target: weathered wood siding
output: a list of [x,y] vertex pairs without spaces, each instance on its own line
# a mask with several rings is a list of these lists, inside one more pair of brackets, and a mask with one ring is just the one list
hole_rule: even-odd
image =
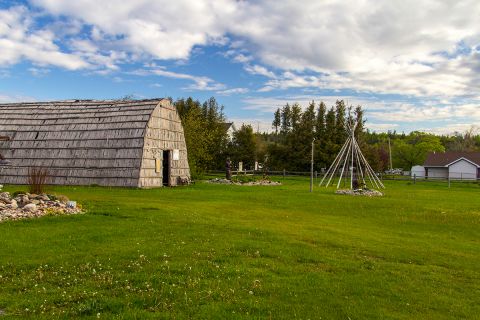
[[0,136],[10,136],[10,141],[0,141],[0,154],[10,161],[10,166],[0,169],[0,182],[7,184],[25,184],[28,180],[28,168],[41,167],[48,169],[50,177],[49,184],[123,186],[138,187],[155,185],[143,181],[142,157],[145,155],[146,133],[153,137],[164,137],[164,146],[167,140],[176,138],[175,134],[155,128],[147,129],[147,124],[155,122],[153,115],[160,114],[167,118],[178,118],[176,111],[167,100],[156,99],[137,101],[74,101],[10,104],[0,104]]
[[170,151],[171,157],[173,150],[179,150],[179,160],[173,160],[172,156],[170,159],[170,174],[169,185],[174,186],[190,180],[190,174],[187,156],[187,152],[183,129],[180,118],[176,110],[167,100],[163,100],[154,111],[147,125],[145,139],[140,176],[140,187],[155,187],[162,186],[163,178],[163,171],[161,167],[158,173],[155,169],[155,162],[157,158],[163,164],[163,151]]

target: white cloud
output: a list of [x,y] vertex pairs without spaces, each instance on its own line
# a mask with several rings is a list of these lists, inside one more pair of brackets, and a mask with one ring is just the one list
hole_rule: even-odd
[[[240,53],[240,54],[235,55],[233,59],[234,62],[242,63],[246,63],[252,60],[253,58],[251,56],[247,56],[243,54]],[[228,57],[228,54],[227,55]]]
[[50,70],[45,68],[38,68],[32,67],[28,69],[31,73],[33,76],[38,77],[42,77],[50,73]]
[[158,66],[154,66],[149,69],[143,69],[132,72],[132,74],[141,76],[154,75],[170,78],[176,79],[180,79],[192,81],[194,83],[184,89],[191,90],[210,91],[221,90],[225,89],[225,84],[219,83],[208,77],[202,76],[195,76],[190,74],[173,72],[167,70],[163,67]]
[[419,130],[421,131],[428,132],[436,134],[447,135],[452,135],[458,133],[464,133],[468,131],[473,129],[474,134],[478,134],[478,129],[474,126],[468,123],[452,123],[454,124],[449,124],[443,125],[439,127],[426,127]]
[[264,67],[259,65],[252,65],[246,64],[244,67],[245,70],[249,73],[253,75],[260,75],[264,76],[268,78],[276,78],[275,74],[271,71]]
[[[273,1],[199,0],[154,0],[123,1],[120,5],[117,0],[78,0],[74,1],[52,0],[31,0],[32,7],[17,6],[0,11],[0,65],[11,65],[26,59],[40,66],[52,65],[72,70],[91,68],[103,73],[118,70],[121,63],[172,59],[178,61],[187,61],[195,48],[206,46],[228,46],[229,50],[224,54],[235,62],[243,63],[246,72],[269,78],[261,88],[260,93],[294,88],[349,89],[362,92],[397,94],[440,99],[455,97],[479,98],[480,84],[480,6],[477,0],[450,1],[408,0],[376,1],[304,0],[300,6],[296,0]],[[222,85],[208,78],[187,78],[194,82],[190,89],[221,90]],[[38,23],[39,16],[49,17]]]
[[55,34],[47,29],[31,30],[33,22],[29,15],[27,8],[21,6],[17,6],[4,10],[0,10],[0,65],[11,65],[17,63],[23,59],[26,59],[38,65],[51,65],[73,70],[75,70],[88,67],[88,63],[76,55],[62,52],[60,48],[55,43]]
[[94,37],[98,40],[110,37],[119,44],[141,55],[145,53],[159,59],[187,59],[193,47],[199,45],[215,44],[220,45],[225,43],[224,33],[227,20],[235,10],[235,2],[227,0],[209,1],[150,1],[146,0],[130,1],[125,1],[120,4],[115,0],[86,0],[72,1],[50,0],[32,0],[33,3],[53,14],[73,16],[86,24],[94,26]]
[[15,95],[5,94],[0,93],[0,103],[10,103],[23,102],[27,102],[36,101],[36,99],[28,96],[19,95]]
[[260,117],[255,119],[247,118],[229,118],[228,121],[230,121],[234,123],[236,129],[239,129],[242,125],[243,124],[247,125],[251,125],[255,133],[256,132],[271,132],[272,130],[272,126],[271,122],[273,122],[267,118],[260,118]]
[[249,90],[246,88],[232,88],[230,89],[229,89],[218,91],[216,93],[223,96],[229,96],[233,94],[233,95],[238,94],[243,94],[248,92]]
[[480,103],[476,104],[446,105],[415,105],[407,103],[395,103],[393,108],[390,106],[386,106],[385,110],[372,111],[367,114],[374,119],[402,122],[409,122],[440,121],[438,120],[445,121],[457,119],[472,121],[474,124],[480,122]]
[[372,131],[379,132],[383,132],[392,131],[396,129],[399,125],[395,123],[371,123],[367,122],[366,124],[366,128]]

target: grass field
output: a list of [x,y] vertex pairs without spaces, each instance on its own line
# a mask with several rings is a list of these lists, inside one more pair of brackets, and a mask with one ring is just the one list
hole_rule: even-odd
[[[43,318],[69,318],[73,317],[143,319],[147,318],[206,319],[472,319],[480,317],[480,187],[476,184],[455,184],[449,190],[445,184],[394,182],[387,183],[386,195],[382,199],[333,195],[333,189],[316,188],[310,195],[307,178],[283,179],[284,185],[275,187],[255,187],[212,185],[201,182],[189,187],[144,190],[91,187],[58,187],[50,190],[80,202],[88,211],[85,215],[41,218],[0,224],[0,319],[20,317]],[[15,191],[20,187],[7,187],[7,191]]]

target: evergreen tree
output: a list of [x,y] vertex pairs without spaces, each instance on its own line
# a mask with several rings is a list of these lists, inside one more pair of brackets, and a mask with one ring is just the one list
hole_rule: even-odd
[[299,104],[297,103],[295,103],[291,108],[291,123],[292,131],[297,131],[300,123],[302,112],[302,110]]
[[322,139],[324,139],[325,130],[326,130],[325,126],[326,108],[325,104],[322,102],[320,102],[317,112],[315,127],[315,134],[317,141],[322,141]]
[[335,144],[338,145],[343,145],[345,141],[347,136],[345,128],[346,113],[346,109],[345,104],[343,100],[338,100],[336,101],[335,110]]
[[335,155],[337,151],[336,136],[336,124],[335,111],[332,106],[326,114],[325,127],[326,132],[325,136],[323,149],[324,153],[324,157],[322,160],[327,168],[330,166],[334,159]]
[[291,125],[291,109],[288,103],[282,108],[281,113],[281,134],[284,135],[286,135],[289,131],[290,133]]
[[277,108],[277,109],[274,114],[274,119],[272,123],[272,126],[275,130],[275,135],[278,135],[278,128],[280,127],[281,123],[281,113],[280,108]]

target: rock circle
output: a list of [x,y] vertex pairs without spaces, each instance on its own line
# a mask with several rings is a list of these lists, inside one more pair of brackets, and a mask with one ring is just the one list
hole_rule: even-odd
[[238,182],[229,180],[222,178],[213,178],[215,179],[208,180],[207,183],[218,184],[234,185],[251,186],[273,186],[282,185],[282,183],[280,182],[263,179],[254,181],[242,182]]
[[383,196],[383,193],[377,190],[367,189],[353,189],[355,190],[349,189],[340,189],[335,191],[336,194],[344,195],[361,196],[374,197]]

